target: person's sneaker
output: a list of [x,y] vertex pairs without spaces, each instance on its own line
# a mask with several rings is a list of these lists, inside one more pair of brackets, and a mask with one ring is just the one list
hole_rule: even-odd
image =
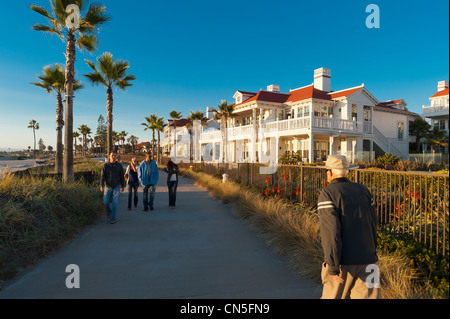
[[152,210],[153,212],[154,208],[153,205],[152,207],[151,205],[150,210]]

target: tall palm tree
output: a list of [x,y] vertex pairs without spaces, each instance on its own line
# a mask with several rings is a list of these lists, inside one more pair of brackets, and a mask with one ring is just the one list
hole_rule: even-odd
[[33,152],[33,156],[35,156],[36,146],[36,138],[35,131],[39,129],[39,124],[36,120],[32,119],[32,121],[31,119],[27,128],[31,128],[33,130],[34,144]]
[[[86,12],[87,1],[83,0],[50,0],[51,14],[44,8],[39,6],[31,5],[30,8],[46,18],[49,25],[34,24],[32,29],[56,35],[62,40],[66,42],[65,93],[66,110],[65,123],[65,149],[64,156],[63,179],[66,182],[72,179],[74,174],[73,161],[73,146],[72,142],[73,134],[73,92],[75,72],[76,46],[81,50],[85,50],[89,52],[95,51],[98,41],[96,35],[99,30],[99,26],[103,24],[111,18],[106,15],[104,5],[97,3],[91,3]],[[81,13],[85,11],[84,17],[80,15],[79,26],[75,25],[66,25],[66,21],[73,13],[69,10],[66,12],[67,7],[72,4],[77,5]]]
[[416,151],[420,153],[420,142],[421,138],[426,137],[429,132],[431,127],[429,123],[425,120],[421,118],[416,118],[414,121],[409,124],[409,135],[417,137],[416,138]]
[[167,127],[168,124],[164,122],[164,118],[160,117],[157,121],[157,129],[156,127],[158,139],[157,148],[157,154],[158,162],[161,163],[161,158],[160,141],[160,133],[163,132],[165,127]]
[[112,87],[116,88],[119,87],[123,92],[127,87],[132,86],[131,81],[137,78],[133,75],[127,75],[126,72],[129,67],[129,63],[127,61],[119,60],[113,61],[112,53],[106,52],[97,58],[99,70],[94,63],[86,59],[84,60],[94,71],[84,75],[93,85],[97,85],[101,84],[107,88],[107,146],[108,155],[113,148],[112,143],[113,105],[113,92]]
[[74,151],[74,155],[76,155],[77,143],[77,139],[80,135],[80,133],[76,131],[75,130],[72,134],[73,138],[73,140],[74,148],[73,146]]
[[86,156],[86,136],[89,134],[91,134],[91,130],[87,125],[83,124],[78,128],[78,129],[82,136],[82,156]]
[[152,130],[152,141],[151,143],[152,151],[154,154],[155,136],[155,130],[157,130],[158,124],[158,118],[156,114],[150,114],[150,116],[148,117],[144,117],[146,121],[140,124],[144,126],[144,131],[151,130]]
[[[63,66],[57,64],[44,67],[43,74],[36,77],[41,81],[30,83],[32,84],[45,89],[49,95],[52,91],[56,93],[57,102],[56,105],[56,127],[57,137],[56,146],[55,169],[55,173],[63,173],[63,128],[64,124],[63,115],[63,106],[62,95],[64,91],[65,81],[65,75]],[[73,92],[83,88],[80,81],[75,80],[73,87]]]
[[[181,119],[181,112],[178,112],[174,110],[169,113],[170,118],[173,120],[174,128],[174,140],[175,156],[177,156],[177,151],[176,147],[177,143],[176,136],[176,128],[177,120]],[[170,146],[170,141],[169,144]]]
[[235,116],[234,111],[234,104],[229,104],[228,105],[227,100],[222,100],[220,104],[218,104],[218,110],[214,110],[215,112],[215,116],[213,117],[217,120],[220,120],[221,123],[220,126],[222,134],[223,144],[222,158],[222,162],[225,162],[225,159],[227,159],[227,131],[228,123],[229,119]]

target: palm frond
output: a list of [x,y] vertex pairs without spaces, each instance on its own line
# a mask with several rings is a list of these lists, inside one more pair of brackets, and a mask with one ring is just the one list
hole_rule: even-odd
[[50,20],[54,20],[54,19],[48,12],[45,8],[39,7],[40,6],[31,5],[30,8],[31,9],[36,12],[42,15]]
[[90,36],[83,34],[85,35],[81,35],[76,41],[77,46],[78,46],[81,51],[85,50],[89,52],[92,52],[96,50],[98,43],[98,38],[94,35],[90,35]]
[[108,83],[107,82],[99,72],[90,72],[92,73],[84,74],[84,75],[93,86],[95,85],[102,84],[106,87],[108,87]]
[[83,32],[92,34],[97,32],[97,27],[111,19],[110,17],[106,15],[106,7],[97,3],[90,4],[90,6],[85,16],[82,20],[80,24],[80,32]]

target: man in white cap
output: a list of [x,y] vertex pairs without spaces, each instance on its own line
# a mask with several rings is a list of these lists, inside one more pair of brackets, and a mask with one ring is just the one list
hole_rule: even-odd
[[320,192],[318,200],[318,210],[321,238],[325,261],[322,267],[323,299],[381,299],[379,284],[376,247],[377,243],[377,218],[374,208],[373,199],[368,189],[363,185],[352,182],[347,178],[349,171],[358,167],[349,165],[345,156],[341,155],[329,155],[324,167],[327,168],[327,179],[330,184]]

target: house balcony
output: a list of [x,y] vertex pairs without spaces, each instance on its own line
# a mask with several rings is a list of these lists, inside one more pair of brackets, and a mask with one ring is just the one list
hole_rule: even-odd
[[[357,122],[352,120],[348,120],[329,117],[321,117],[314,116],[307,117],[268,122],[262,124],[238,126],[227,128],[227,140],[239,140],[251,138],[252,134],[259,133],[261,128],[268,137],[274,135],[285,136],[301,134],[308,134],[309,132],[333,135],[339,134],[360,135],[373,133],[372,121]],[[216,142],[222,139],[221,131],[204,130],[201,136],[202,143],[207,143]]]
[[429,118],[444,117],[449,115],[449,105],[442,105],[438,106],[423,106],[422,109],[422,117]]

